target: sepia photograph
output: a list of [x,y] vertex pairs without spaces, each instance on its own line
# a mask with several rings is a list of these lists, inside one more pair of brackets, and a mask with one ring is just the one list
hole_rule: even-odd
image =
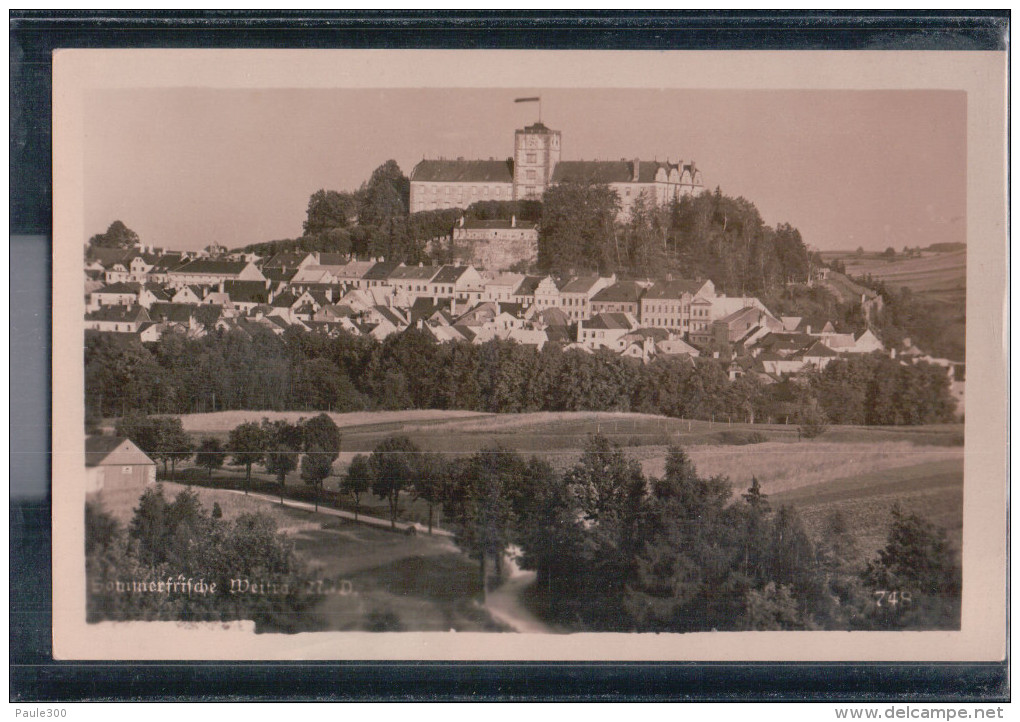
[[61,51],[55,59],[54,164],[54,563],[69,573],[55,589],[55,650],[73,658],[995,659],[1002,654],[1005,624],[1005,359],[1001,341],[1005,280],[1004,54],[995,53],[737,53],[548,53],[533,51]]

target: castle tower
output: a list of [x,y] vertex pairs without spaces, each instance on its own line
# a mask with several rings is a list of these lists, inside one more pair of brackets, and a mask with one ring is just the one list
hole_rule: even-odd
[[549,129],[539,121],[515,132],[515,142],[513,184],[513,200],[532,199],[540,199],[550,183],[553,172],[560,159],[561,132]]

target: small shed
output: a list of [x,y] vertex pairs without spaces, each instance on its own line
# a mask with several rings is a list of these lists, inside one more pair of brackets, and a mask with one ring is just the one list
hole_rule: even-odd
[[87,436],[86,441],[86,500],[99,502],[110,512],[120,517],[130,513],[146,487],[156,482],[156,464],[142,450],[129,439],[115,436]]

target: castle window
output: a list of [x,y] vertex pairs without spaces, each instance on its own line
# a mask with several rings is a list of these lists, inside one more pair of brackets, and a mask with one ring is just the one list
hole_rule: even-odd
[[528,181],[533,181],[537,178],[536,172],[535,170],[527,170],[526,175]]
[[536,163],[537,161],[537,157],[535,153],[530,153],[526,154],[526,162],[529,163]]

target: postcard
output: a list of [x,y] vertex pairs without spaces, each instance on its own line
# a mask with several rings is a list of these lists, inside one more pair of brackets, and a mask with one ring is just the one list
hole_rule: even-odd
[[971,661],[1004,659],[1006,620],[1006,53],[997,52],[326,50],[129,50],[59,50],[54,58],[53,455],[53,640],[56,659],[382,660]]

